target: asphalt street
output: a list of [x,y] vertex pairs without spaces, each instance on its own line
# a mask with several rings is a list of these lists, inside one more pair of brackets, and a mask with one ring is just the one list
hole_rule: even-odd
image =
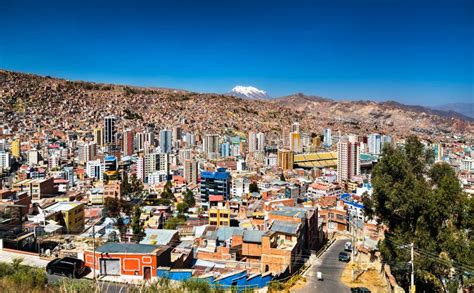
[[[323,255],[315,261],[315,262],[309,269],[305,276],[307,281],[305,287],[295,290],[291,290],[291,292],[299,293],[316,292],[321,293],[350,292],[349,287],[345,286],[340,280],[343,271],[346,263],[340,262],[338,259],[339,252],[344,251],[344,243],[350,239],[336,240]],[[317,272],[322,272],[323,280],[321,281],[317,281]]]

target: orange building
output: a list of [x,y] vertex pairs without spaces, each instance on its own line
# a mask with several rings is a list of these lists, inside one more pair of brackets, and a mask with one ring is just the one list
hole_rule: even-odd
[[[109,242],[97,248],[95,254],[95,265],[98,275],[105,276],[109,275],[127,277],[131,278],[148,280],[156,276],[156,269],[159,267],[169,267],[171,263],[171,247],[167,246],[161,246],[127,243],[115,243]],[[89,268],[94,268],[94,255],[93,251],[89,250],[84,252],[84,262]]]

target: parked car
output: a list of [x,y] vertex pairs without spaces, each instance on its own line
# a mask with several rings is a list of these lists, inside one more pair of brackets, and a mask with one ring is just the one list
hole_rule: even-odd
[[339,255],[338,260],[339,258],[339,261],[345,262],[349,262],[351,258],[349,254],[346,252],[340,252]]
[[354,287],[356,288],[351,288],[351,293],[371,293],[371,292],[368,288],[364,287]]
[[82,260],[70,257],[63,258],[58,258],[48,263],[46,267],[47,274],[55,274],[64,275],[71,278],[77,278],[81,277],[81,275],[85,270],[84,262]]
[[345,244],[344,250],[350,252],[352,251],[352,243],[349,241],[348,240]]

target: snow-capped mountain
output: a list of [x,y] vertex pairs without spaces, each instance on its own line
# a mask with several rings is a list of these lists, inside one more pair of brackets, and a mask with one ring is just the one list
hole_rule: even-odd
[[264,91],[251,86],[242,86],[238,85],[233,88],[229,94],[233,96],[245,99],[254,99],[258,100],[267,99],[271,99],[271,97]]

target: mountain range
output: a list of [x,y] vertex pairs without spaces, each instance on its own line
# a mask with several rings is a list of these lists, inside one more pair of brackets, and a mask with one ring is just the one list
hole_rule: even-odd
[[183,129],[197,134],[216,133],[235,133],[243,135],[250,130],[257,130],[268,133],[269,137],[281,137],[282,131],[287,128],[294,122],[299,122],[305,132],[317,134],[329,126],[334,132],[364,134],[375,132],[391,134],[396,137],[404,137],[411,132],[427,139],[438,139],[457,134],[472,137],[474,133],[474,124],[473,119],[458,113],[430,109],[425,107],[404,105],[396,102],[348,101],[338,101],[316,96],[308,96],[300,93],[284,97],[271,99],[267,93],[252,87],[236,87],[230,94],[198,93],[184,90],[144,87],[76,81],[16,72],[0,70],[0,118],[9,128],[29,134],[40,129],[48,129],[54,133],[69,131],[87,132],[101,124],[105,115],[113,114],[123,118],[116,127],[138,129],[152,126],[159,129],[181,125]]

